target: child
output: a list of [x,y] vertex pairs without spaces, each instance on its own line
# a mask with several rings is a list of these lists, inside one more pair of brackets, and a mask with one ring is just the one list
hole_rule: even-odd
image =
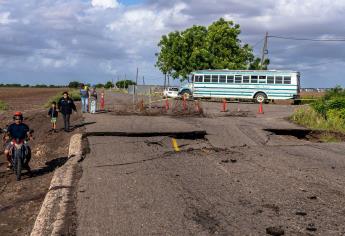
[[57,132],[56,128],[56,124],[58,115],[58,112],[56,106],[56,102],[52,102],[51,107],[48,112],[48,115],[51,119],[52,128],[51,131],[56,132]]
[[90,112],[91,114],[95,114],[97,109],[97,93],[96,88],[97,87],[93,86],[90,91]]

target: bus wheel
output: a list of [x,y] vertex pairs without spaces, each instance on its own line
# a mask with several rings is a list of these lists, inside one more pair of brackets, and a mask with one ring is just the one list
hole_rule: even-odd
[[254,98],[255,100],[255,102],[259,103],[264,102],[265,102],[265,101],[267,98],[266,94],[262,93],[257,93]]

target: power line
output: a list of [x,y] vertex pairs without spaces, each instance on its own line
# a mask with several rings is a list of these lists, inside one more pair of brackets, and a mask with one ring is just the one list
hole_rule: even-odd
[[264,38],[262,38],[262,39],[258,41],[258,42],[253,45],[255,46],[252,46],[253,49],[257,46],[266,39]]
[[325,42],[345,42],[345,38],[343,39],[318,39],[304,38],[300,38],[290,37],[280,36],[270,35],[267,37],[272,38],[283,39],[287,40],[304,41],[308,41]]

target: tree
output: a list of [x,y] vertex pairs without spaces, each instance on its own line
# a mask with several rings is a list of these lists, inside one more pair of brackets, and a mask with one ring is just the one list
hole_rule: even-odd
[[104,84],[100,83],[99,83],[94,86],[97,88],[104,88]]
[[71,81],[68,86],[70,88],[79,88],[80,87],[80,83],[77,81]]
[[114,87],[113,83],[111,81],[107,81],[107,82],[104,86],[104,88],[108,89]]
[[125,88],[127,89],[129,85],[135,85],[137,84],[133,81],[129,80],[121,80],[117,82],[116,85],[118,88]]
[[163,35],[159,43],[160,52],[156,54],[157,58],[156,66],[164,75],[170,75],[174,78],[186,79],[192,71],[206,69],[267,69],[270,60],[265,61],[264,65],[260,65],[260,59],[254,57],[252,49],[248,44],[244,44],[238,39],[241,32],[240,26],[232,21],[227,21],[222,18],[207,27],[201,26],[193,26],[181,32],[177,31],[172,32],[167,35]]
[[262,65],[261,64],[261,60],[258,58],[257,58],[252,62],[250,63],[249,68],[251,70],[267,70],[268,66],[270,62],[269,59],[265,59]]

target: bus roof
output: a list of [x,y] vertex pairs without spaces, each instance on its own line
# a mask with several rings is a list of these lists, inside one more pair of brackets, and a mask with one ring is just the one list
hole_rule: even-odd
[[229,70],[225,69],[221,70],[214,70],[208,69],[210,70],[200,70],[192,72],[192,74],[203,74],[220,73],[298,73],[300,72],[289,70]]

